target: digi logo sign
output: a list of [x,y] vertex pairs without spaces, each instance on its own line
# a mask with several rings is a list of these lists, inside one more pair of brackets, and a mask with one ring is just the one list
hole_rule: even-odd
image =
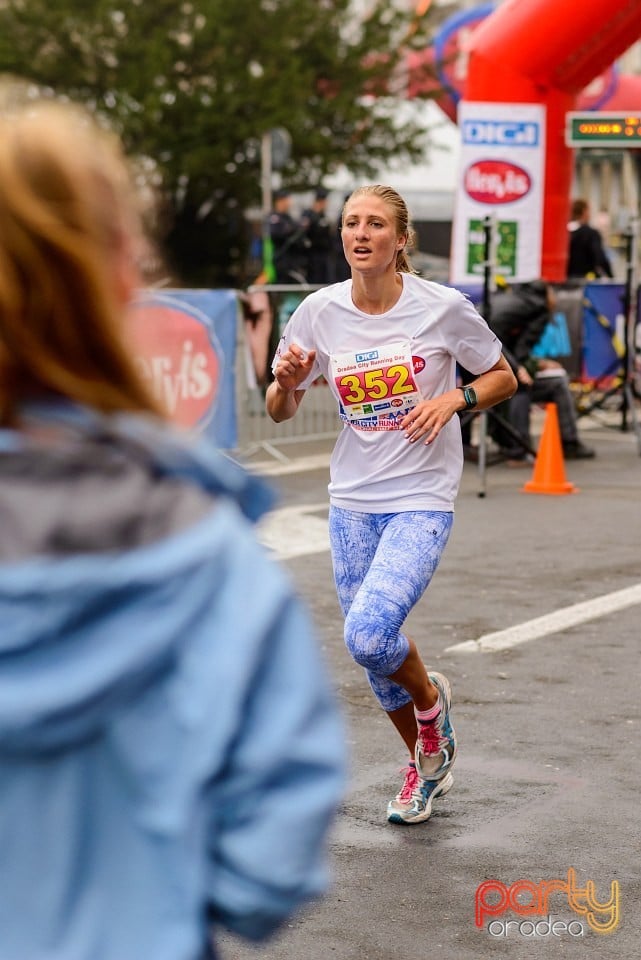
[[463,143],[475,145],[489,145],[511,147],[534,147],[539,145],[539,123],[535,122],[503,121],[473,119],[463,121]]

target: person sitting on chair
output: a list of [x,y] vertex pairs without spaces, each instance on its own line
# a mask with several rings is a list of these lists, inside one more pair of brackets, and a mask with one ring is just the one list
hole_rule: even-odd
[[534,356],[532,352],[551,318],[554,305],[554,292],[544,280],[537,280],[514,284],[499,290],[492,298],[491,305],[490,325],[503,344],[503,352],[518,380],[518,390],[506,404],[503,412],[525,441],[523,448],[515,447],[514,440],[499,429],[491,427],[493,439],[503,448],[504,457],[511,460],[527,460],[527,446],[531,447],[530,430],[530,411],[532,403],[554,402],[557,407],[564,456],[568,459],[587,459],[595,456],[595,451],[579,441],[575,406],[564,367],[555,359]]

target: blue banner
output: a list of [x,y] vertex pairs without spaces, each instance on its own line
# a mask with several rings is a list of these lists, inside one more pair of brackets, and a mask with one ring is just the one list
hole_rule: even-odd
[[615,377],[621,373],[624,350],[625,331],[624,300],[625,289],[622,283],[587,283],[584,289],[582,372],[582,378],[586,380],[597,380]]
[[132,336],[136,362],[143,376],[173,421],[182,426],[204,432],[219,448],[232,449],[237,446],[237,419],[235,397],[235,360],[237,333],[237,297],[234,290],[151,290],[143,292],[132,309]]

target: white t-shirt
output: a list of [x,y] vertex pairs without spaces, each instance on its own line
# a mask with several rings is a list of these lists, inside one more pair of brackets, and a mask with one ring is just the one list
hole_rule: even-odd
[[422,439],[410,444],[399,422],[418,400],[438,396],[456,387],[456,363],[477,376],[497,364],[502,346],[469,300],[457,290],[403,272],[403,290],[397,303],[385,314],[371,315],[356,309],[351,298],[352,280],[325,287],[308,295],[296,309],[285,328],[273,362],[274,369],[281,352],[293,342],[305,350],[317,350],[313,368],[299,389],[304,390],[322,373],[335,396],[344,425],[331,457],[329,490],[331,503],[342,508],[374,513],[388,513],[412,510],[453,510],[463,464],[459,418],[454,416],[429,446]]

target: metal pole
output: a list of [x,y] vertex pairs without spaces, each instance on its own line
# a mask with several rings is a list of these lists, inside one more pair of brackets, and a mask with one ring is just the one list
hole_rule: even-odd
[[262,205],[262,233],[263,241],[269,238],[269,217],[272,207],[273,202],[272,195],[272,133],[270,129],[264,133],[261,139],[261,183]]
[[637,415],[633,387],[635,350],[635,339],[637,306],[636,293],[636,275],[638,219],[634,216],[631,220],[625,235],[626,243],[626,275],[623,308],[625,326],[624,330],[623,381],[622,413],[621,431],[626,431],[628,427],[628,413],[630,413],[637,440],[638,451],[641,456],[641,426]]
[[634,231],[630,224],[625,233],[625,247],[626,269],[623,304],[624,326],[624,346],[622,363],[623,367],[624,386],[622,404],[622,413],[621,430],[626,432],[627,428],[628,399],[626,387],[628,382],[630,354],[629,348],[630,332],[630,323],[633,295],[634,266],[633,262],[634,250]]
[[[484,241],[483,266],[483,290],[482,313],[485,320],[490,326],[491,314],[491,303],[493,260],[493,220],[491,216],[486,216],[483,221]],[[486,496],[487,445],[487,411],[480,413],[478,456],[478,468],[480,487],[477,495],[482,498]]]

